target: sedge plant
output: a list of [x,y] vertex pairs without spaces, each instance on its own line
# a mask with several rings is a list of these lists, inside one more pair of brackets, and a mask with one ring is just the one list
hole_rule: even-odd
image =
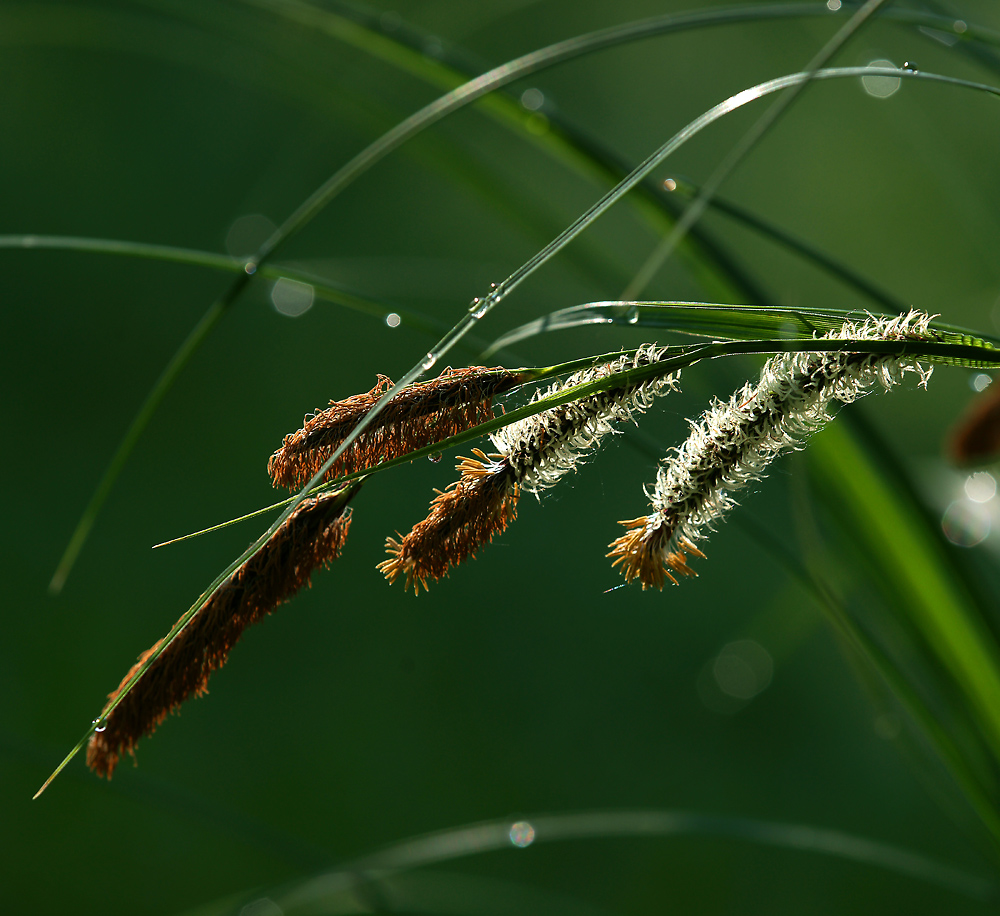
[[[868,397],[914,398],[948,372],[988,376],[1000,366],[1000,341],[953,318],[947,301],[909,302],[776,223],[718,198],[718,189],[740,165],[753,159],[776,125],[809,109],[810,94],[873,80],[995,101],[1000,97],[1000,72],[985,49],[1000,47],[1000,37],[970,20],[873,1],[862,4],[790,4],[673,14],[559,42],[461,82],[468,59],[454,50],[428,55],[426,36],[368,10],[261,2],[260,9],[331,37],[449,91],[385,133],[311,194],[249,257],[226,258],[179,248],[71,237],[5,237],[7,247],[57,248],[202,264],[234,275],[166,366],[110,461],[52,581],[61,589],[117,476],[163,399],[210,332],[255,284],[289,279],[328,301],[433,340],[395,383],[372,351],[374,388],[337,394],[274,445],[266,470],[289,497],[234,522],[273,513],[266,529],[209,583],[177,621],[124,675],[82,738],[35,796],[85,747],[89,767],[105,777],[189,699],[202,695],[246,629],[292,599],[313,575],[355,576],[342,559],[353,514],[365,513],[365,499],[418,459],[430,458],[442,476],[423,518],[386,517],[378,572],[398,592],[427,593],[420,606],[456,579],[478,575],[471,559],[499,549],[528,493],[544,513],[558,513],[573,481],[600,470],[615,437],[648,450],[645,424],[661,408],[683,413],[683,434],[655,445],[652,473],[632,481],[633,496],[587,564],[605,563],[609,579],[667,605],[684,601],[713,570],[712,541],[791,455],[803,454],[794,470],[817,494],[797,510],[802,531],[797,552],[773,551],[825,611],[871,690],[905,717],[920,765],[940,768],[979,824],[973,830],[992,866],[1000,847],[1000,628],[987,584],[975,584],[879,432],[847,406]],[[609,188],[500,282],[486,285],[453,323],[295,266],[275,265],[276,255],[355,180],[444,117],[476,101],[498,128],[537,146],[560,167],[611,180]],[[527,96],[486,95],[544,69],[603,49],[701,27],[836,13],[835,27],[799,70],[747,85],[693,118],[630,168],[554,107]],[[621,297],[582,299],[508,322],[506,330],[482,333],[488,315],[496,322],[541,269],[548,268],[599,227],[605,215],[630,207],[653,230],[654,244],[637,263],[599,267],[621,278]],[[699,221],[706,212],[726,215],[836,278],[859,302],[841,306],[769,301],[766,278],[740,264]],[[826,850],[932,880],[958,894],[986,900],[997,893],[992,880],[860,842],[839,847],[832,833],[806,837],[788,824],[758,825],[745,833],[762,843]],[[943,45],[963,66],[979,52],[979,78],[904,65],[832,65],[872,23],[945,35]],[[739,833],[733,822],[659,814],[649,820],[619,814],[576,828],[572,818],[485,826],[478,835],[526,847],[536,836],[665,833]],[[657,178],[685,146],[755,104],[763,111],[698,185],[688,179]],[[675,253],[718,302],[642,297]],[[412,859],[392,853],[346,870],[377,883],[445,855],[417,842]],[[283,891],[282,912],[332,904],[343,870]],[[838,586],[844,565],[864,571],[877,595],[863,615]],[[980,408],[954,437],[952,449],[997,435],[995,412]],[[525,365],[521,349],[544,354],[562,334],[576,341],[577,351],[539,366]],[[695,399],[711,376],[745,375],[732,392]],[[979,463],[997,458],[987,444],[974,455]],[[828,549],[833,540],[851,542],[843,553]]]

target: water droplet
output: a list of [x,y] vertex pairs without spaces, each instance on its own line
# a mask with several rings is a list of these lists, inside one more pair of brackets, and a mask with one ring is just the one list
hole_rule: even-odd
[[668,178],[663,181],[662,186],[664,190],[668,192],[672,192],[676,190],[677,186],[677,181],[672,178]]
[[254,260],[250,260],[245,263],[244,268],[245,273],[252,276],[256,272],[257,268],[257,264]]
[[638,323],[640,315],[639,308],[637,305],[632,305],[625,314],[625,319],[628,324],[634,325]]
[[515,846],[521,848],[525,848],[533,843],[535,838],[535,829],[528,821],[520,821],[512,824],[509,833],[510,842]]
[[107,726],[106,720],[100,717],[92,721],[92,723],[95,727],[94,731],[98,733],[104,732],[106,730]]
[[428,352],[422,361],[421,366],[424,371],[428,371],[436,364],[437,358],[433,353]]
[[388,327],[395,328],[401,324],[401,317],[395,313],[388,313],[385,317],[385,322]]
[[442,453],[436,452],[428,455],[428,460],[434,463],[439,463],[442,459]]
[[478,319],[482,317],[488,310],[491,304],[489,298],[485,298],[475,297],[470,304],[469,312],[473,318]]
[[916,64],[910,61],[904,61],[902,69],[913,72],[918,72]]

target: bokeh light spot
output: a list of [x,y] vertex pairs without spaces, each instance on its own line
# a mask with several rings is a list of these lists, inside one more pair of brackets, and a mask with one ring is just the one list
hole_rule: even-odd
[[401,323],[401,319],[399,315],[395,313],[390,313],[386,315],[385,320],[386,325],[391,328],[397,328]]
[[[898,91],[901,82],[900,78],[880,75],[864,76],[861,79],[865,91],[870,95],[876,98],[888,98]],[[893,62],[885,59],[877,59],[870,62],[868,66],[874,68],[897,68]]]
[[992,377],[985,373],[979,373],[970,378],[970,385],[976,392],[981,392],[987,388],[993,381]]
[[969,548],[977,546],[989,536],[991,528],[991,517],[983,505],[964,499],[952,502],[944,512],[941,523],[943,532],[949,541],[958,546]]
[[974,473],[967,477],[964,486],[965,493],[969,500],[980,504],[988,502],[996,496],[997,484],[995,479],[991,473],[983,471]]
[[828,9],[835,12],[840,10],[842,5],[842,0],[827,0],[827,4]]
[[541,90],[534,88],[529,88],[524,91],[520,98],[521,103],[524,108],[530,111],[536,111],[541,108],[545,101],[545,97]]
[[524,848],[532,844],[535,838],[535,831],[533,826],[527,821],[520,821],[512,824],[509,833],[510,842],[515,846],[520,848]]
[[717,685],[723,693],[740,700],[750,700],[764,690],[770,684],[773,673],[773,662],[769,653],[754,640],[739,640],[725,645],[714,661],[712,671]]
[[299,317],[312,307],[315,295],[314,288],[310,284],[288,278],[282,277],[275,282],[271,292],[272,303],[278,312],[289,317]]

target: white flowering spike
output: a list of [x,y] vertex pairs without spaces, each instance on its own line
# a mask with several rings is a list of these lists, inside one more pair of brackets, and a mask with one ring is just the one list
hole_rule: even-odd
[[[535,494],[553,485],[570,470],[613,429],[613,423],[629,419],[648,408],[655,397],[676,387],[679,372],[636,384],[589,395],[510,424],[490,437],[498,452],[488,456],[477,449],[474,458],[461,458],[458,468],[462,475],[432,501],[430,513],[406,535],[386,540],[388,558],[377,566],[391,582],[401,577],[417,592],[422,585],[426,591],[429,580],[437,580],[499,534],[516,518],[516,507],[522,488]],[[666,349],[651,345],[642,348],[633,356],[623,356],[607,364],[586,369],[534,396],[533,401],[627,370],[652,364],[662,359]]]
[[[573,470],[585,454],[597,448],[605,435],[616,432],[613,424],[634,418],[634,414],[644,412],[656,397],[676,388],[679,372],[648,380],[640,384],[590,395],[513,423],[490,436],[498,453],[495,457],[510,465],[520,487],[537,496],[540,491],[556,484],[564,475]],[[608,376],[612,374],[652,364],[663,358],[666,349],[647,344],[632,356],[622,356],[612,362],[582,370],[544,391],[536,391],[532,402]]]
[[[789,352],[772,357],[766,363],[756,384],[747,383],[726,402],[716,400],[692,427],[688,439],[660,464],[653,492],[646,491],[654,510],[646,517],[620,522],[629,530],[611,544],[610,554],[629,582],[638,578],[644,586],[662,588],[667,578],[677,584],[671,571],[685,575],[696,575],[686,563],[688,554],[705,557],[696,545],[736,503],[729,494],[764,476],[768,465],[782,452],[803,447],[806,438],[830,420],[838,404],[851,403],[877,385],[887,390],[900,382],[905,372],[916,371],[924,388],[932,371],[911,358],[845,351],[829,352]],[[913,311],[895,318],[871,318],[860,323],[848,322],[826,338],[870,341],[933,340],[927,314]]]

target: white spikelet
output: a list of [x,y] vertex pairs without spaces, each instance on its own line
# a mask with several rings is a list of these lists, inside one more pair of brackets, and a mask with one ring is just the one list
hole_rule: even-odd
[[[704,557],[696,545],[735,504],[729,493],[763,477],[769,464],[782,452],[802,448],[806,439],[830,420],[838,405],[852,402],[878,385],[887,390],[899,383],[906,372],[917,372],[924,388],[932,371],[911,358],[845,351],[827,352],[800,352],[780,354],[767,361],[756,384],[747,383],[726,402],[716,400],[697,422],[691,422],[690,437],[661,464],[653,491],[646,491],[654,510],[648,516],[620,523],[630,530],[611,544],[611,555],[629,582],[638,577],[644,586],[662,587],[666,577],[677,583],[670,571],[694,576],[686,561],[688,553]],[[860,323],[848,322],[826,338],[868,341],[932,340],[928,314],[912,311],[894,318],[870,318]]]
[[[555,485],[561,478],[574,469],[587,453],[597,448],[605,435],[616,432],[614,424],[628,420],[647,409],[656,397],[676,388],[679,372],[630,386],[590,395],[513,423],[490,436],[499,455],[493,456],[511,467],[521,488],[536,495],[542,490]],[[612,362],[580,371],[534,395],[532,402],[567,390],[578,385],[599,380],[612,374],[652,364],[662,359],[665,349],[652,344],[640,348],[634,356],[622,356]]]

